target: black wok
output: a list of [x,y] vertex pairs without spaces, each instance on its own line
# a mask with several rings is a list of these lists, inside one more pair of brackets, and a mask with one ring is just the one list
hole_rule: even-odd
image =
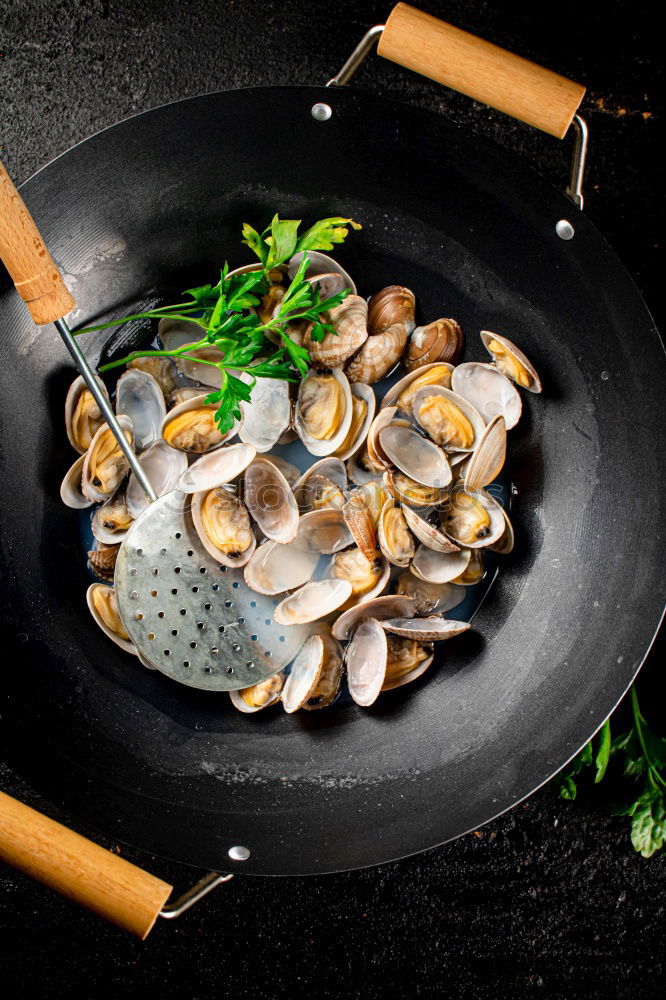
[[[2,573],[11,669],[5,672],[3,721],[13,760],[42,790],[115,838],[194,865],[253,874],[307,874],[372,865],[423,850],[481,825],[534,791],[565,763],[602,723],[632,681],[656,630],[663,603],[661,563],[654,528],[663,521],[658,488],[664,448],[658,418],[665,385],[662,349],[646,306],[615,254],[582,213],[523,160],[441,117],[353,90],[306,87],[256,89],[209,95],[156,109],[108,129],[58,158],[24,185],[21,192],[78,303],[71,325],[122,313],[150,294],[172,296],[238,255],[240,223],[272,215],[311,219],[340,213],[362,220],[363,230],[337,254],[365,294],[396,281],[415,289],[422,317],[455,315],[467,330],[467,358],[484,359],[478,329],[501,329],[525,349],[544,381],[543,397],[526,399],[523,418],[512,438],[508,469],[517,492],[511,512],[519,542],[466,634],[420,682],[387,695],[369,711],[346,704],[321,713],[240,715],[223,695],[200,694],[138,667],[101,638],[83,603],[87,578],[76,520],[58,499],[58,484],[70,460],[60,412],[71,373],[65,350],[49,328],[36,330],[7,279],[0,289],[0,316],[8,362],[0,366]],[[574,239],[562,240],[554,228],[562,218],[574,224]],[[310,110],[320,102],[333,108],[329,121],[316,120]],[[228,854],[238,844],[250,850],[245,861]],[[101,349],[102,337],[87,346],[91,358]]]

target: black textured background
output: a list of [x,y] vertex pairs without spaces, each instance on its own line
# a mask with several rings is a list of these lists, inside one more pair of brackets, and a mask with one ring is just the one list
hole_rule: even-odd
[[[333,877],[283,880],[236,879],[175,923],[160,922],[147,943],[140,944],[4,868],[0,872],[0,979],[6,996],[119,995],[245,998],[318,997],[530,997],[643,998],[664,990],[664,859],[641,860],[630,848],[625,819],[607,819],[607,792],[586,793],[572,806],[547,789],[478,833],[418,857],[376,869]],[[258,84],[320,83],[332,76],[368,25],[385,20],[391,5],[340,0],[335,4],[241,0],[133,1],[0,0],[0,155],[17,182],[80,139],[124,117],[168,101],[206,91]],[[660,237],[663,231],[661,65],[657,4],[624,0],[562,0],[557,4],[531,4],[523,0],[423,0],[421,7],[589,85],[583,111],[590,124],[592,142],[585,210],[619,252],[659,320],[662,314]],[[565,185],[570,148],[374,57],[352,84],[446,113],[536,160],[544,173]],[[191,870],[108,844],[183,889],[197,877]],[[663,686],[654,654],[641,679],[641,701],[657,724],[665,717],[658,699]],[[0,763],[0,787],[60,818],[67,818]]]

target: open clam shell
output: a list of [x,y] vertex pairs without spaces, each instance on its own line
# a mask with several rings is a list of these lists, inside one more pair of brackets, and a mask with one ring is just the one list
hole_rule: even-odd
[[312,371],[300,382],[294,416],[295,428],[304,445],[311,454],[322,456],[334,453],[345,440],[351,423],[352,415],[351,391],[348,380],[341,369],[334,369],[327,373],[323,374]]
[[381,622],[381,626],[387,631],[402,637],[424,642],[440,641],[452,638],[466,631],[471,627],[469,623],[445,619],[440,616],[435,615],[427,617],[387,619]]
[[136,656],[138,652],[130,640],[119,613],[114,587],[105,584],[93,583],[87,588],[86,599],[91,615],[101,630],[117,645],[126,652]]
[[290,672],[285,682],[282,692],[282,703],[285,711],[290,714],[298,710],[314,693],[322,673],[325,655],[323,639],[320,635],[314,634],[305,641],[292,663]]
[[203,454],[218,448],[225,442],[229,440],[238,432],[239,425],[236,421],[231,429],[223,434],[219,432],[215,419],[215,413],[218,405],[214,403],[206,404],[207,393],[198,393],[172,408],[163,418],[160,429],[161,437],[172,447],[185,452],[196,454]]
[[483,549],[472,549],[468,551],[470,557],[467,565],[461,574],[454,578],[451,582],[467,587],[474,586],[482,580],[485,574]]
[[321,637],[324,648],[324,655],[322,669],[316,686],[301,707],[307,711],[318,710],[326,707],[333,703],[337,697],[340,689],[344,666],[344,655],[341,645],[332,635],[329,627],[323,623],[315,626],[317,635]]
[[416,603],[413,597],[394,594],[379,596],[362,602],[346,611],[338,617],[332,627],[332,633],[335,638],[341,641],[348,640],[354,632],[359,623],[368,618],[383,620],[398,617],[408,617],[416,613]]
[[320,553],[325,555],[333,554],[353,544],[354,540],[340,510],[333,508],[323,508],[308,512],[302,515],[299,522],[298,534],[293,544],[304,551]]
[[[162,438],[152,442],[139,457],[139,462],[144,470],[151,485],[158,497],[175,489],[179,478],[188,468],[187,454],[170,447]],[[131,471],[126,494],[126,504],[129,515],[135,520],[149,505],[149,501],[135,475]]]
[[479,490],[472,494],[466,493],[462,490],[454,490],[451,495],[449,504],[442,517],[442,531],[459,546],[470,548],[482,548],[495,544],[504,533],[506,523],[501,506],[484,490]]
[[319,561],[319,553],[298,548],[293,542],[285,545],[272,541],[267,541],[258,546],[245,566],[244,577],[248,587],[258,593],[273,596],[303,586],[311,579]]
[[256,538],[252,530],[247,509],[241,500],[220,487],[195,493],[192,499],[191,516],[199,539],[208,553],[222,564],[232,568],[240,568],[248,562],[256,548]]
[[326,578],[319,581],[311,581],[282,600],[274,610],[274,622],[285,625],[302,624],[316,621],[327,616],[347,602],[352,592],[352,585],[346,580]]
[[140,451],[146,448],[160,436],[162,424],[166,415],[166,406],[163,392],[157,380],[147,372],[133,368],[126,371],[117,381],[115,406],[117,414],[124,414],[131,419],[134,430],[136,450]]
[[427,487],[396,469],[388,469],[383,475],[382,481],[386,492],[397,500],[411,507],[428,507],[442,503],[448,498],[448,489],[440,490],[433,487]]
[[500,508],[505,524],[504,529],[499,539],[486,547],[491,551],[504,555],[508,554],[513,550],[515,541],[513,525],[505,509],[500,504]]
[[[82,468],[81,489],[83,495],[92,501],[102,503],[115,494],[130,468],[126,458],[108,425],[104,422],[97,431],[85,455]],[[133,430],[131,421],[128,417],[120,415],[118,421],[128,441],[133,445]]]
[[[211,362],[220,362],[223,358],[222,353],[211,344],[195,349],[189,357],[177,357],[173,359],[180,373],[193,380],[216,389],[221,387],[222,371],[212,365],[195,360],[199,358]],[[205,334],[204,328],[194,320],[186,320],[163,318],[158,322],[158,335],[166,350],[174,350],[200,341]]]
[[464,587],[451,583],[438,584],[419,579],[410,569],[399,575],[397,582],[397,594],[412,598],[415,614],[426,615],[448,611],[458,606],[465,599],[466,591]]
[[518,392],[513,384],[491,364],[478,362],[465,362],[455,368],[451,381],[452,389],[460,396],[466,399],[481,415],[487,423],[500,414],[504,417],[507,431],[511,429],[518,423],[522,410],[522,402]]
[[454,365],[444,362],[435,362],[423,366],[413,371],[409,372],[393,385],[383,398],[380,405],[380,410],[389,407],[394,407],[411,416],[413,395],[424,385],[442,385],[446,388],[450,388]]
[[[413,416],[432,440],[446,451],[456,453],[471,453],[481,440],[485,427],[484,418],[468,401],[451,390],[438,385],[420,387],[413,396],[412,407]],[[442,418],[427,409],[439,402],[449,408],[449,413]],[[471,436],[468,442],[463,444],[454,435],[460,432],[460,422],[465,425],[466,430]]]
[[244,471],[244,500],[250,514],[267,538],[282,543],[288,543],[296,537],[299,524],[299,511],[291,488],[279,469],[270,460],[257,456]]
[[385,681],[388,650],[386,634],[377,620],[369,618],[359,624],[347,649],[346,656],[347,678],[350,695],[359,706],[366,707],[374,703],[380,692]]
[[407,525],[419,541],[430,549],[442,553],[453,553],[458,551],[458,547],[432,523],[426,518],[406,504],[402,504],[402,509]]
[[410,566],[411,572],[422,581],[437,584],[442,584],[454,581],[466,570],[470,560],[470,550],[462,549],[455,551],[435,551],[422,543],[417,549]]
[[380,443],[380,432],[391,423],[397,411],[396,407],[386,407],[376,414],[368,430],[367,443],[368,460],[373,472],[373,478],[377,474],[376,470],[386,469],[390,467],[391,462]]
[[285,675],[282,671],[259,683],[243,689],[229,691],[229,696],[232,703],[240,712],[247,714],[253,714],[279,702],[285,681]]
[[[348,287],[353,295],[356,295],[356,286],[347,271],[333,258],[321,252],[308,250],[307,255],[309,259],[309,264],[304,276],[308,278],[326,274],[336,273],[342,276],[344,280],[344,287]],[[291,281],[296,274],[303,258],[303,251],[293,255],[288,262],[287,269],[288,276]]]
[[535,369],[527,357],[514,343],[504,336],[487,331],[481,331],[481,339],[486,349],[491,356],[498,370],[513,382],[533,393],[540,393],[542,389],[541,381]]
[[325,507],[334,507],[340,509],[344,502],[344,494],[347,488],[347,473],[344,463],[338,457],[328,456],[312,464],[296,481],[293,486],[293,490],[296,501],[302,513]]
[[480,437],[472,454],[467,463],[464,475],[464,486],[466,492],[471,493],[490,484],[499,474],[505,463],[507,446],[507,434],[506,423],[502,415],[498,415],[489,422]]
[[388,498],[384,504],[380,513],[377,532],[380,549],[387,560],[393,565],[400,567],[408,566],[414,555],[415,551],[414,540],[404,511],[392,498]]
[[127,370],[139,370],[150,374],[157,382],[161,389],[165,399],[176,390],[176,378],[178,373],[175,363],[170,357],[158,356],[146,356],[136,358],[127,363]]
[[[434,659],[433,646],[387,633],[388,651],[386,673],[382,691],[389,691],[408,684],[423,675],[432,664]],[[415,665],[410,669],[405,669],[403,658],[405,652],[407,652],[410,663]]]
[[[85,454],[88,449],[93,438],[104,422],[104,418],[82,376],[78,376],[72,383],[68,391],[65,402],[65,423],[68,440],[74,449],[81,455]],[[100,376],[94,376],[104,395],[108,399],[108,392]]]
[[347,436],[335,453],[336,457],[344,462],[357,452],[366,440],[371,425],[375,417],[376,403],[376,396],[371,387],[363,383],[357,382],[350,385],[352,397],[352,418]]
[[73,509],[84,509],[92,506],[93,501],[84,495],[81,488],[82,474],[85,459],[85,455],[80,455],[67,471],[62,481],[60,488],[60,496],[63,503],[67,506]]
[[354,547],[339,552],[333,556],[329,565],[329,577],[348,580],[352,586],[352,592],[349,599],[344,606],[346,608],[370,600],[384,591],[388,583],[390,575],[390,565],[377,551],[373,558],[368,559],[360,549]]
[[[241,441],[253,445],[259,453],[267,452],[274,447],[290,425],[291,415],[291,403],[289,383],[282,379],[257,378],[252,389],[250,402],[241,401],[242,423],[238,432]],[[251,378],[249,374],[241,373],[241,381],[250,382]]]
[[424,485],[441,489],[449,485],[452,479],[451,467],[445,453],[440,447],[413,428],[390,424],[379,432],[379,441],[382,449],[391,461],[407,476]]
[[92,535],[100,542],[109,545],[123,541],[134,519],[127,508],[126,495],[124,489],[120,491],[96,509],[91,522]]
[[256,456],[256,451],[253,446],[246,444],[236,444],[223,447],[203,455],[181,474],[177,482],[177,488],[185,493],[195,493],[209,490],[215,487],[224,485],[234,480],[246,469]]

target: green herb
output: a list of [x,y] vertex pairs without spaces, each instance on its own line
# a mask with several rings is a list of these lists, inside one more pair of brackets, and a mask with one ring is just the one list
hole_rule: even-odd
[[666,739],[658,736],[650,729],[640,710],[635,685],[631,690],[632,727],[612,740],[610,719],[606,721],[599,733],[579,753],[564,776],[559,777],[559,789],[561,797],[573,800],[577,793],[576,779],[585,767],[596,765],[595,783],[600,782],[605,776],[609,762],[615,758],[622,766],[622,776],[625,786],[623,801],[612,808],[614,815],[628,815],[631,819],[631,838],[634,849],[647,858],[663,847],[666,836]]
[[[327,333],[336,333],[324,316],[347,297],[349,289],[322,299],[318,287],[305,277],[310,262],[306,250],[329,250],[348,235],[347,225],[360,229],[354,220],[338,217],[322,220],[298,237],[299,220],[282,220],[276,215],[261,235],[246,222],[243,227],[243,240],[258,256],[262,266],[254,271],[230,275],[226,262],[216,285],[206,284],[183,292],[186,301],[76,331],[77,336],[119,325],[131,319],[154,319],[169,318],[188,321],[200,327],[202,337],[178,349],[138,351],[101,367],[100,373],[123,366],[140,357],[186,358],[218,368],[221,373],[221,388],[209,394],[206,401],[218,404],[215,419],[222,434],[230,429],[241,414],[240,403],[249,401],[253,385],[259,377],[297,381],[308,372],[310,361],[308,352],[292,339],[289,331],[293,324],[309,323],[313,341],[321,341]],[[271,286],[269,272],[301,250],[303,256],[297,271],[269,320],[263,323],[257,311]],[[219,361],[197,356],[199,350],[213,347],[221,353]],[[277,335],[280,345],[277,349],[273,341]],[[238,378],[245,372],[246,379]]]

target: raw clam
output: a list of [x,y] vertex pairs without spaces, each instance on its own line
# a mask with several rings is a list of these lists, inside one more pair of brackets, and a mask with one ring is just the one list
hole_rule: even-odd
[[430,667],[434,658],[433,647],[429,644],[424,644],[413,639],[401,637],[389,634],[387,638],[387,661],[384,681],[381,691],[388,691],[404,685],[418,678]]
[[471,452],[480,440],[485,428],[484,420],[475,408],[465,399],[446,387],[429,385],[420,387],[413,396],[412,405],[413,416],[434,442],[446,450],[453,452]]
[[[238,432],[241,441],[254,446],[258,452],[263,453],[273,448],[290,425],[291,415],[291,401],[288,381],[268,378],[257,378],[252,389],[250,402],[241,401],[242,423]],[[241,373],[241,380],[249,382],[252,378],[246,373]]]
[[206,491],[198,492],[193,497],[191,513],[197,534],[207,552],[224,565],[235,568],[243,566],[248,562],[256,546],[256,539],[251,526],[248,510],[240,500],[222,487]]
[[79,456],[68,470],[63,479],[60,488],[60,496],[63,503],[67,506],[73,509],[84,509],[91,506],[93,501],[84,496],[81,489],[82,473],[85,460],[85,454]]
[[543,390],[540,380],[536,371],[530,362],[520,349],[508,339],[500,335],[487,331],[481,331],[481,339],[488,352],[492,357],[495,365],[499,371],[513,382],[533,393],[539,393]]
[[321,342],[312,341],[309,327],[304,337],[303,345],[317,365],[327,368],[339,368],[362,347],[368,336],[367,323],[368,307],[366,301],[359,296],[350,295],[324,317],[336,332],[327,332]]
[[183,403],[202,395],[201,386],[187,385],[175,389],[170,393],[167,400],[168,408],[173,409]]
[[[68,439],[73,448],[80,454],[85,454],[89,447],[95,435],[104,422],[104,418],[82,376],[78,376],[73,382],[68,391],[65,403],[65,422]],[[108,400],[108,393],[102,379],[95,375],[96,380]]]
[[[139,462],[143,468],[152,487],[158,497],[175,489],[180,476],[188,469],[188,463],[186,454],[171,447],[162,438],[152,442],[139,457]],[[135,475],[131,471],[126,494],[126,505],[129,516],[134,520],[148,507],[149,501]]]
[[385,681],[388,647],[386,635],[379,622],[372,618],[368,618],[359,624],[347,649],[346,656],[347,676],[349,691],[352,698],[359,706],[366,707],[372,704],[379,694]]
[[412,597],[400,595],[383,595],[363,602],[354,606],[339,616],[332,627],[332,633],[335,638],[342,641],[348,640],[354,632],[358,624],[364,620],[371,618],[379,621],[399,617],[408,617],[416,613],[416,602]]
[[125,491],[120,491],[97,508],[93,516],[91,524],[93,536],[100,542],[107,544],[114,544],[123,540],[133,521],[133,517],[129,512],[127,507]]
[[451,482],[452,478],[451,468],[446,455],[442,449],[413,428],[389,424],[379,432],[379,441],[382,449],[394,464],[405,474],[423,485],[433,487],[441,490]]
[[236,444],[221,448],[204,455],[198,459],[180,475],[176,487],[184,493],[195,493],[212,489],[229,483],[238,477],[255,458],[256,452],[253,446],[246,444]]
[[478,362],[465,362],[455,368],[451,380],[451,386],[454,392],[466,399],[481,415],[486,422],[490,422],[494,417],[500,415],[504,417],[507,431],[511,429],[519,422],[522,409],[520,396],[513,384],[492,365]]
[[332,635],[329,627],[321,624],[317,629],[317,633],[322,639],[324,650],[322,669],[315,688],[301,707],[309,711],[324,708],[333,703],[339,693],[343,671],[344,656],[341,646]]
[[207,393],[200,393],[176,406],[164,416],[161,426],[161,435],[170,446],[184,452],[202,454],[217,448],[237,432],[237,425],[223,435],[218,429],[215,419],[217,403],[206,404]]
[[459,582],[460,575],[465,572],[470,561],[470,550],[462,549],[455,551],[438,551],[421,544],[417,549],[410,567],[412,573],[422,581],[437,584],[442,584],[455,581]]
[[[83,495],[93,502],[103,502],[111,497],[115,493],[128,472],[129,464],[111,429],[104,422],[97,431],[85,455],[82,470],[81,488]],[[133,433],[131,421],[125,416],[120,415],[118,421],[128,442],[133,443]]]
[[441,362],[429,364],[408,373],[395,383],[382,399],[380,412],[388,407],[395,407],[394,413],[398,409],[411,417],[412,405],[414,394],[424,385],[441,385],[447,388],[451,387],[452,373],[454,369],[453,365]]
[[166,406],[163,393],[159,384],[151,374],[139,369],[132,369],[125,372],[118,380],[116,390],[116,413],[128,416],[132,422],[134,430],[136,451],[141,451],[159,437],[162,424],[166,415]]
[[285,676],[282,671],[259,683],[242,689],[229,692],[231,702],[239,711],[248,714],[257,712],[278,702],[285,682]]
[[408,569],[398,577],[397,584],[397,594],[412,598],[415,614],[424,615],[447,611],[456,607],[465,599],[466,593],[465,588],[451,583],[435,584],[418,578]]
[[379,436],[382,430],[390,424],[394,418],[397,411],[395,407],[386,407],[379,412],[373,420],[368,431],[367,444],[367,459],[368,467],[376,474],[378,470],[390,468],[391,461],[382,447]]
[[285,682],[282,692],[282,703],[286,712],[290,714],[299,709],[314,694],[321,676],[324,664],[324,645],[321,635],[313,634],[305,641],[292,663],[290,672]]
[[356,487],[351,495],[357,494],[362,498],[372,514],[374,521],[376,527],[378,523],[381,511],[389,496],[389,495],[381,479],[376,478],[360,486]]
[[318,456],[331,454],[337,450],[345,440],[351,423],[352,413],[351,392],[347,378],[340,369],[334,369],[329,373],[316,373],[312,371],[300,382],[294,418],[295,428],[305,446],[310,453]]
[[426,365],[437,362],[447,362],[455,365],[460,361],[464,348],[464,338],[460,325],[453,319],[447,319],[443,318],[414,329],[409,338],[403,361],[403,365],[407,371],[414,371]]
[[368,330],[371,335],[376,336],[384,333],[396,324],[402,325],[407,336],[414,330],[415,304],[415,296],[411,290],[403,286],[392,285],[386,287],[373,295],[370,299],[368,305]]
[[281,601],[276,607],[274,613],[274,622],[285,625],[302,624],[315,621],[326,616],[344,604],[352,594],[352,584],[347,580],[327,578],[322,580],[308,583]]
[[506,459],[507,437],[506,424],[503,415],[498,415],[489,422],[479,438],[473,453],[467,462],[464,477],[464,484],[465,492],[470,493],[491,483],[499,474],[504,465]]
[[259,456],[254,459],[245,471],[244,480],[245,493],[244,498],[249,513],[267,538],[282,543],[288,543],[296,537],[299,524],[299,511],[291,488],[286,480],[275,464],[269,460]]
[[350,385],[352,400],[352,416],[347,436],[335,453],[336,457],[344,461],[350,458],[361,446],[366,439],[375,414],[376,404],[376,396],[370,386],[357,382]]
[[88,588],[86,595],[87,603],[92,616],[97,624],[107,636],[123,650],[133,655],[137,655],[136,650],[131,641],[119,614],[114,587],[99,583],[93,583]]
[[488,493],[482,490],[469,494],[461,490],[456,490],[451,493],[448,506],[442,515],[442,529],[456,544],[470,548],[477,548],[492,545],[500,539],[505,529],[505,521],[501,507]]
[[378,538],[381,551],[388,561],[395,566],[404,567],[408,565],[414,555],[415,549],[414,540],[408,526],[408,523],[402,509],[393,499],[389,498],[382,507],[378,524]]

